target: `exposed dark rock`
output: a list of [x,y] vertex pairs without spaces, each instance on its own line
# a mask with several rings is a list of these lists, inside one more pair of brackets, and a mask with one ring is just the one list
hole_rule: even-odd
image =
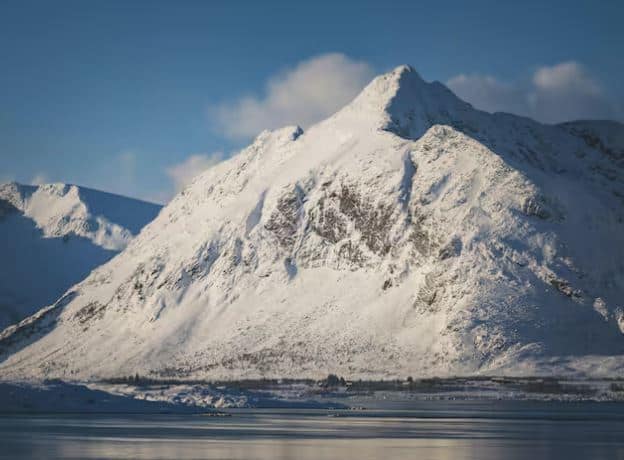
[[317,208],[310,212],[310,221],[311,229],[320,236],[329,242],[335,244],[347,236],[347,224],[344,218],[334,206],[327,205],[325,196],[318,201]]
[[278,201],[276,208],[265,225],[265,229],[271,232],[275,236],[282,247],[291,250],[295,242],[303,200],[303,191],[296,185],[293,190],[281,196]]
[[558,278],[550,276],[548,280],[549,284],[559,291],[559,292],[568,297],[574,298],[578,298],[582,297],[582,293],[578,290],[573,289],[570,285],[568,281]]
[[82,307],[79,311],[74,314],[73,318],[79,322],[79,323],[88,327],[89,325],[88,323],[94,318],[100,319],[103,317],[106,306],[96,301],[93,301]]
[[350,240],[340,246],[338,250],[338,254],[341,258],[346,260],[350,262],[354,265],[360,267],[364,265],[366,261],[366,259],[360,248]]
[[408,240],[416,251],[421,255],[426,256],[432,253],[432,250],[437,247],[437,244],[424,227],[425,217],[422,215],[415,214],[412,218],[411,227],[408,236]]
[[362,197],[360,193],[343,184],[339,198],[339,210],[353,222],[355,227],[360,233],[362,239],[370,250],[380,255],[385,255],[390,251],[391,245],[389,239],[389,233],[393,223],[392,217],[395,209],[390,205],[376,204]]
[[462,243],[461,239],[457,238],[453,238],[447,245],[440,249],[439,254],[439,259],[444,260],[452,257],[456,257],[460,255],[462,248]]
[[564,214],[552,200],[542,195],[534,195],[525,200],[521,208],[523,213],[529,216],[533,216],[543,220],[562,221],[564,218]]

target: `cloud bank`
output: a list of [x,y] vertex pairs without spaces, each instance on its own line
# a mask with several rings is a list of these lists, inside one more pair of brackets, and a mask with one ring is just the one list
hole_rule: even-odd
[[512,83],[502,82],[491,76],[485,75],[472,75],[460,74],[447,81],[447,86],[460,97],[480,109],[491,112],[502,111],[528,116],[542,122],[551,123],[582,119],[621,119],[623,114],[621,105],[613,101],[600,85],[593,79],[582,65],[574,61],[569,61],[550,66],[541,67],[536,70],[529,81]]
[[272,77],[267,83],[264,97],[243,97],[230,104],[224,104],[209,110],[210,115],[219,130],[229,138],[242,139],[253,137],[264,129],[273,129],[288,125],[297,124],[305,127],[328,116],[342,107],[355,97],[374,75],[371,66],[365,62],[353,60],[343,54],[333,53],[317,56],[301,62],[293,68]]

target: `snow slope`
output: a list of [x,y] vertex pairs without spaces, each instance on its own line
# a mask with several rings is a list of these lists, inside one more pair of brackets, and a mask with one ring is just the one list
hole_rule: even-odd
[[618,156],[620,124],[583,123],[552,126],[508,114],[478,112],[439,83],[425,83],[412,68],[403,66],[375,79],[354,101],[333,116],[303,132],[297,126],[260,134],[250,147],[195,178],[121,254],[93,272],[56,303],[0,335],[0,375],[9,378],[58,377],[72,379],[133,375],[215,378],[323,376],[330,372],[354,378],[492,373],[551,373],[605,375],[623,370],[624,359],[624,176]]
[[2,257],[0,264],[0,329],[21,320],[57,299],[65,290],[84,278],[93,268],[107,261],[124,248],[146,223],[153,219],[160,210],[160,206],[115,195],[66,184],[50,184],[38,186],[28,186],[15,183],[0,184],[0,253]]

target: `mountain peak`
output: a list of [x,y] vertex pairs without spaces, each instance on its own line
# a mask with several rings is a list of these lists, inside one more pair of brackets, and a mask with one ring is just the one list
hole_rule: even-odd
[[293,141],[303,134],[303,129],[297,125],[290,125],[278,129],[272,130],[265,129],[257,135],[252,144],[256,144],[260,145],[272,140],[281,144]]
[[409,79],[414,79],[424,84],[424,80],[412,66],[405,64],[396,67],[391,71],[384,74],[380,77],[395,78],[399,80],[399,81]]
[[399,86],[407,84],[427,84],[413,66],[405,64],[396,67],[390,71],[380,75],[373,80],[373,82],[377,80],[384,80],[394,82]]
[[363,106],[369,108],[385,109],[389,102],[395,98],[401,87],[407,86],[413,87],[427,84],[412,67],[407,65],[402,65],[395,68],[391,71],[374,78],[362,91],[351,104],[360,108]]
[[437,82],[426,82],[413,67],[406,65],[401,65],[389,72],[376,77],[370,84],[366,86],[353,102],[339,113],[357,114],[358,118],[372,121],[375,126],[380,129],[393,132],[404,138],[419,139],[433,124],[447,124],[454,125],[454,119],[463,117],[467,111],[474,111],[470,105],[460,99],[441,83]]
[[133,236],[139,232],[142,227],[157,215],[161,206],[84,187],[60,182],[36,185],[27,185],[16,182],[0,184],[0,200],[12,209],[19,211],[25,218],[32,220],[45,237],[54,238],[72,234],[92,240],[94,244],[109,250],[119,251],[124,248]]

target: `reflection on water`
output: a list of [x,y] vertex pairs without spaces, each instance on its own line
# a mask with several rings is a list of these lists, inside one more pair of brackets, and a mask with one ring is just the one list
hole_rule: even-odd
[[197,458],[220,459],[314,459],[325,458],[356,459],[394,458],[443,459],[521,459],[528,458],[603,459],[624,458],[624,405],[615,403],[437,402],[419,402],[419,407],[403,410],[349,412],[345,411],[244,410],[232,411],[232,417],[211,417],[192,415],[130,415],[126,416],[96,415],[4,415],[0,416],[0,458],[149,459],[186,459]]

